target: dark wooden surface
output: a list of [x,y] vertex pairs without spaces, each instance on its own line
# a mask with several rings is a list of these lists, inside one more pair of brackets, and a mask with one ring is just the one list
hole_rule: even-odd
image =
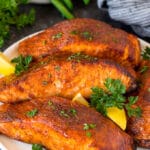
[[[64,19],[58,11],[50,4],[46,5],[31,4],[24,6],[21,7],[21,11],[26,12],[28,12],[30,8],[35,8],[36,12],[36,20],[33,26],[27,26],[19,31],[14,27],[11,27],[11,32],[9,40],[6,41],[4,46],[0,50],[3,51],[7,48],[12,44],[22,38],[28,35],[33,33],[44,29],[54,24],[63,20],[65,20]],[[123,29],[124,30],[130,33],[131,33],[135,34],[131,27],[124,24],[110,19],[110,18],[106,10],[107,9],[98,9],[96,2],[96,0],[92,0],[90,4],[88,6],[84,6],[81,1],[82,0],[78,0],[74,2],[74,13],[76,17],[92,18],[100,20],[112,25],[112,26]],[[141,38],[149,42],[150,42],[150,38],[145,38],[139,37]]]

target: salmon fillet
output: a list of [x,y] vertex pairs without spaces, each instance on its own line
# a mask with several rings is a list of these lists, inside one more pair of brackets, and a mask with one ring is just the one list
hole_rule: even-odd
[[140,60],[140,48],[138,38],[133,35],[127,33],[119,29],[113,28],[109,25],[103,22],[93,19],[79,18],[77,19],[69,20],[58,23],[57,24],[34,36],[23,41],[19,44],[19,48],[18,50],[20,54],[25,55],[31,55],[35,58],[42,56],[49,55],[53,55],[54,53],[69,52],[75,53],[79,52],[83,52],[87,54],[92,56],[96,56],[102,58],[107,58],[112,59],[126,66],[130,66],[134,67],[138,65]]
[[[5,104],[0,107],[0,132],[12,138],[23,141],[29,143],[36,143],[40,144],[44,146],[50,150],[111,150],[133,150],[133,141],[131,137],[124,132],[116,125],[111,121],[100,114],[93,109],[76,103],[72,103],[69,100],[57,97],[50,97],[45,99],[36,99],[15,104]],[[84,130],[85,123],[86,125],[92,124],[94,127],[90,129]],[[29,116],[28,113],[34,110],[37,110],[35,116]]]
[[6,77],[0,79],[0,102],[14,102],[33,98],[49,96],[53,96],[57,95],[68,98],[73,98],[79,91],[84,97],[89,98],[91,94],[91,88],[95,86],[105,89],[104,83],[107,78],[120,79],[126,87],[127,91],[132,90],[136,88],[136,82],[134,77],[125,69],[121,66],[114,62],[110,60],[97,59],[93,58],[85,60],[86,59],[76,60],[69,60],[70,57],[55,58],[47,57],[42,59],[38,62],[32,65],[32,66],[28,71],[23,74],[19,76],[13,75]]
[[139,93],[137,105],[138,106],[142,109],[142,116],[139,118],[135,118],[133,117],[129,119],[128,124],[128,130],[129,134],[133,136],[134,137],[136,141],[139,146],[149,148],[150,150],[150,62],[143,62],[145,63],[141,66],[147,66],[149,67],[147,71],[141,75],[141,82],[142,80],[140,91],[139,89]]

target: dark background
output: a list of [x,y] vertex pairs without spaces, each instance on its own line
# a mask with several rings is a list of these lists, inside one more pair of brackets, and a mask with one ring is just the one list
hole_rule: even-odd
[[[35,8],[36,12],[36,19],[35,23],[31,26],[27,26],[24,28],[20,30],[18,30],[14,27],[11,27],[11,31],[9,40],[6,41],[1,51],[3,51],[7,48],[12,44],[22,38],[28,35],[46,28],[60,21],[64,20],[64,19],[61,15],[51,4],[45,5],[39,4],[41,5],[35,4],[29,4],[25,6],[21,6],[20,8],[22,12],[27,12],[31,9],[29,8]],[[96,0],[91,0],[91,2],[89,5],[85,6],[82,2],[81,0],[78,0],[74,1],[74,15],[77,17],[92,18],[100,20],[112,25],[112,26],[123,29],[124,30],[130,33],[136,34],[131,28],[131,27],[124,24],[110,19],[110,18],[106,10],[107,9],[98,9],[97,5]],[[141,38],[149,42],[150,42],[150,38],[143,38],[139,36]]]

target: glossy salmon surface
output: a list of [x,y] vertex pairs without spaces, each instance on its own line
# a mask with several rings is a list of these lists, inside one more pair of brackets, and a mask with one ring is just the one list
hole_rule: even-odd
[[69,60],[70,57],[56,58],[47,57],[42,59],[38,62],[31,64],[31,68],[26,72],[18,76],[17,75],[13,75],[6,77],[0,79],[0,102],[14,102],[40,97],[54,96],[57,95],[68,98],[73,98],[77,93],[81,93],[85,98],[89,98],[91,94],[91,87],[99,87],[106,90],[104,83],[107,78],[115,79],[119,79],[125,86],[128,91],[132,90],[136,88],[136,80],[125,68],[110,60],[100,59],[91,58],[86,60],[85,59],[79,60],[78,59],[74,60]]
[[135,139],[135,140],[139,146],[149,148],[150,150],[150,62],[146,61],[148,62],[143,62],[142,67],[145,66],[149,67],[148,68],[145,72],[141,73],[140,80],[141,78],[141,86],[139,90],[137,106],[139,106],[141,108],[142,112],[142,116],[139,118],[135,118],[133,117],[129,119],[128,124],[128,130],[129,134],[133,136]]
[[[40,144],[44,146],[49,150],[133,150],[133,141],[131,137],[124,132],[110,120],[104,117],[93,109],[77,103],[72,103],[69,100],[58,97],[51,97],[43,99],[34,99],[30,101],[27,101],[14,104],[5,104],[0,107],[0,132],[12,138],[23,141],[29,143],[36,143]],[[37,113],[32,114],[33,111]],[[86,127],[90,125],[89,129]]]
[[126,66],[130,66],[134,67],[138,65],[140,61],[140,49],[139,42],[136,36],[129,34],[122,30],[114,28],[107,24],[103,22],[97,20],[84,18],[79,18],[77,19],[69,20],[58,23],[38,34],[21,42],[19,46],[19,53],[25,55],[23,56],[30,55],[34,57],[34,58],[38,58],[42,56],[48,55],[52,55],[56,53],[67,52],[77,53],[78,52],[83,52],[88,55],[95,56],[102,58],[107,58],[115,60],[117,62]]

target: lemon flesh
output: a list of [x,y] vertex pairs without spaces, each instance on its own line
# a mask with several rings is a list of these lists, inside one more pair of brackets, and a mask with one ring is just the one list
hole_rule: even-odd
[[111,108],[107,108],[107,114],[108,118],[109,118],[117,124],[121,129],[125,130],[126,128],[127,123],[126,114],[124,109],[120,109],[116,107],[109,107]]
[[78,93],[73,97],[72,102],[77,102],[82,104],[88,107],[89,107],[89,103],[88,102],[81,94],[82,93]]
[[0,74],[4,75],[5,76],[9,75],[15,72],[15,65],[11,63],[9,59],[2,53],[0,53]]

